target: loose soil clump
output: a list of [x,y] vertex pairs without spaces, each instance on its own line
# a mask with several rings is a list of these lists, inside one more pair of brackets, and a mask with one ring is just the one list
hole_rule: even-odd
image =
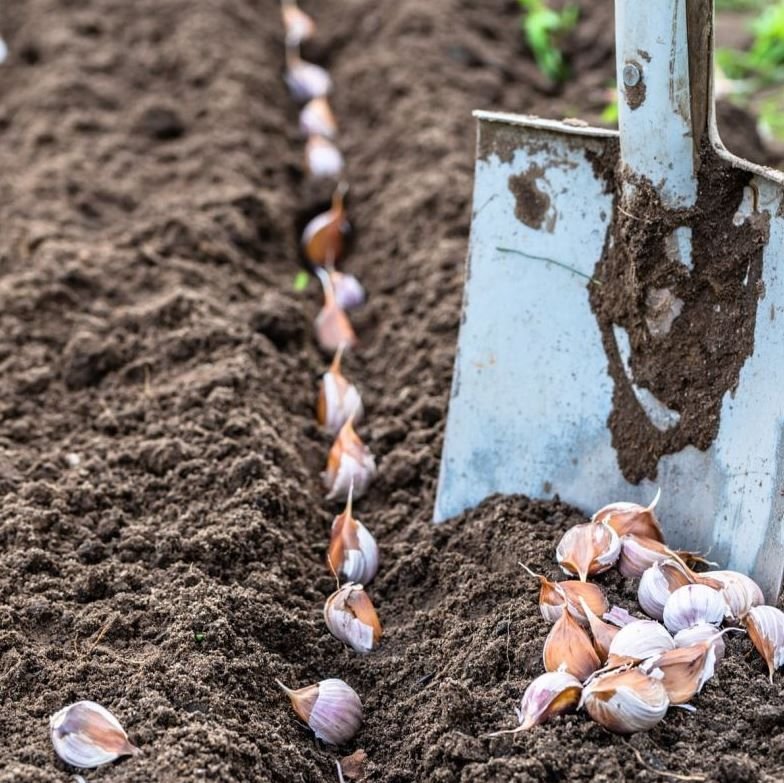
[[[363,696],[368,720],[348,752],[369,781],[669,781],[665,770],[725,783],[780,780],[784,772],[784,709],[779,676],[772,685],[745,637],[728,639],[728,656],[689,713],[674,710],[655,731],[628,739],[616,738],[577,714],[522,735],[487,739],[485,733],[512,726],[522,690],[541,669],[541,649],[548,627],[536,610],[537,585],[517,566],[518,559],[554,577],[554,542],[581,516],[561,504],[497,497],[442,528],[429,524],[457,329],[469,222],[475,107],[594,119],[614,72],[611,3],[588,1],[567,50],[576,78],[558,92],[545,82],[522,45],[515,2],[466,0],[348,0],[311,4],[321,32],[305,56],[328,67],[338,87],[334,99],[352,186],[350,215],[358,230],[349,263],[372,295],[355,322],[363,344],[343,365],[362,388],[368,416],[361,433],[379,459],[380,477],[355,511],[381,542],[382,569],[369,589],[387,632],[378,652],[363,658],[347,652],[325,631],[322,603],[335,586],[323,559],[334,508],[325,505],[319,476],[331,441],[312,419],[317,379],[327,364],[310,337],[319,299],[315,287],[296,294],[297,223],[328,196],[304,179],[295,110],[285,93],[278,3],[274,0],[27,0],[0,7],[0,28],[11,54],[0,70],[0,494],[0,782],[49,783],[71,779],[50,748],[46,719],[66,703],[89,697],[113,710],[144,755],[85,774],[90,781],[335,781],[335,750],[317,747],[273,682],[296,686],[339,675]],[[600,579],[613,600],[635,608],[632,587],[613,572]]]

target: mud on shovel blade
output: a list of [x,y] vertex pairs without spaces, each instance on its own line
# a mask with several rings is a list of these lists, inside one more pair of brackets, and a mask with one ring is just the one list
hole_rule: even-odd
[[514,115],[477,113],[479,130],[472,224],[461,325],[435,511],[435,521],[446,520],[497,492],[548,498],[557,495],[589,512],[614,499],[648,503],[661,486],[660,515],[670,544],[708,552],[720,565],[752,574],[772,601],[780,590],[784,557],[784,175],[731,156],[722,146],[716,130],[712,94],[712,3],[707,0],[616,0],[616,29],[620,133]]

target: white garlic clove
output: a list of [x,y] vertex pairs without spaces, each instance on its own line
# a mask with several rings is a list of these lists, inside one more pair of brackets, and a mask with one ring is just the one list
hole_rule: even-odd
[[587,577],[608,570],[618,559],[621,548],[621,542],[616,532],[608,524],[589,522],[573,526],[563,535],[556,548],[557,561],[564,572],[571,575],[577,575],[581,581],[586,581]]
[[544,643],[543,658],[545,668],[547,672],[565,671],[583,681],[600,668],[601,662],[587,633],[572,616],[570,612],[562,612],[561,616],[553,626]]
[[752,607],[765,604],[764,595],[756,582],[746,575],[735,571],[724,570],[705,572],[700,576],[714,580],[722,584],[721,592],[730,611],[730,616],[735,619],[741,619]]
[[617,502],[605,506],[593,515],[592,522],[606,522],[621,536],[632,534],[664,543],[664,538],[661,528],[655,515],[654,510],[661,496],[661,490],[659,490],[650,505],[646,507],[635,503],[625,502]]
[[365,585],[371,582],[378,570],[379,557],[378,546],[373,536],[361,522],[352,516],[352,493],[351,489],[346,507],[343,513],[335,517],[332,526],[330,543],[328,553],[328,565],[330,569],[344,576],[349,581]]
[[487,736],[498,736],[504,734],[514,734],[544,723],[557,716],[575,710],[580,700],[582,685],[577,678],[565,671],[556,671],[542,674],[531,682],[524,693],[520,708],[516,712],[520,725],[514,729],[495,732]]
[[356,387],[346,379],[341,370],[342,349],[339,349],[336,353],[329,371],[323,375],[320,387],[317,405],[317,421],[331,433],[337,434],[350,417],[355,422],[360,420],[364,412],[360,395]]
[[375,458],[354,430],[352,421],[350,417],[341,429],[329,452],[326,470],[322,475],[324,485],[328,489],[327,500],[347,500],[353,486],[353,496],[358,498],[364,495],[376,474]]
[[637,663],[669,650],[674,649],[675,643],[665,627],[659,623],[651,620],[636,620],[623,626],[614,637],[610,645],[607,665],[611,667],[619,666],[631,663]]
[[540,582],[539,603],[540,612],[544,618],[550,622],[556,622],[566,606],[577,621],[584,625],[588,625],[588,618],[583,611],[581,603],[583,599],[595,614],[602,614],[608,610],[608,604],[607,599],[599,586],[591,583],[574,580],[570,580],[559,582],[551,581],[544,576],[534,572],[524,564],[519,563],[526,571]]
[[784,612],[775,607],[764,605],[752,607],[743,619],[744,624],[751,640],[755,647],[767,663],[771,682],[775,671],[784,664]]
[[668,630],[672,633],[704,623],[719,626],[729,611],[721,592],[703,584],[689,584],[674,590],[665,603],[663,611],[663,621]]
[[351,740],[356,734],[361,726],[363,713],[361,700],[355,691],[343,681],[335,678],[323,680],[316,684],[296,690],[292,690],[276,680],[279,687],[289,696],[293,708],[297,714],[310,728],[318,739],[332,745],[341,745]]
[[723,638],[723,634],[717,631],[716,626],[704,623],[677,632],[673,637],[676,647],[688,647],[697,644],[701,642],[710,641],[714,649],[715,655],[715,659],[717,664],[723,659],[726,647]]
[[285,81],[294,100],[303,103],[317,97],[325,97],[332,90],[332,81],[327,71],[319,66],[305,61],[293,54],[288,55],[288,66],[285,76]]
[[85,700],[67,706],[50,717],[50,734],[55,751],[64,762],[78,768],[92,768],[114,761],[121,756],[141,754],[141,750],[130,742],[125,731],[115,716],[101,705],[94,702]]
[[325,137],[314,135],[308,138],[305,147],[305,164],[307,172],[314,178],[338,178],[343,171],[345,163],[341,152],[331,140]]
[[[658,670],[663,674],[662,681],[671,704],[685,704],[701,691],[702,687],[714,674],[717,658],[712,639],[667,651],[646,661],[641,665],[641,669],[647,673]],[[722,634],[713,629],[714,637]]]
[[592,610],[581,596],[580,601],[583,612],[588,620],[593,642],[594,648],[601,662],[605,663],[609,655],[609,652],[612,641],[619,631],[618,627],[602,621]]
[[677,557],[674,552],[658,541],[632,534],[625,534],[621,540],[622,548],[618,563],[618,569],[625,578],[639,578],[652,564]]
[[303,42],[312,38],[315,33],[316,29],[315,23],[311,17],[300,9],[293,0],[283,0],[281,9],[282,13],[285,35],[286,44],[290,47],[297,47]]
[[302,133],[305,137],[316,135],[331,139],[335,138],[337,131],[337,122],[326,97],[319,97],[311,100],[302,108],[299,117],[299,126]]
[[317,341],[322,349],[331,353],[356,346],[357,340],[356,335],[346,313],[337,303],[331,281],[325,269],[317,268],[316,273],[322,284],[324,295],[324,303],[314,322],[314,327]]
[[325,622],[330,632],[338,639],[355,651],[361,653],[369,653],[377,647],[382,635],[382,628],[373,604],[361,584],[348,582],[327,598],[324,609]]
[[669,701],[666,690],[661,681],[661,674],[652,673],[648,674],[638,669],[630,669],[617,672],[611,672],[596,677],[584,686],[580,707],[584,707],[592,719],[610,731],[621,734],[629,734],[650,729],[663,719],[669,706]]
[[678,560],[665,560],[653,564],[643,572],[638,587],[638,602],[645,613],[650,617],[657,620],[663,620],[664,606],[673,591],[692,582],[691,574],[685,566]]
[[336,302],[339,307],[346,311],[355,309],[363,305],[366,299],[366,294],[363,287],[357,278],[353,275],[341,272],[332,269],[329,273],[333,288]]

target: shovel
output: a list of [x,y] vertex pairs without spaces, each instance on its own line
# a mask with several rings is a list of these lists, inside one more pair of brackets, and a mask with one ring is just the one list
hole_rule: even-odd
[[711,560],[754,577],[772,603],[781,588],[784,555],[784,175],[728,154],[717,137],[712,88],[713,0],[616,0],[617,77],[619,88],[619,132],[525,116],[479,112],[473,212],[462,315],[434,517],[442,522],[496,493],[520,493],[541,498],[559,497],[589,513],[616,499],[648,504],[662,488],[657,510],[670,546],[705,552]]

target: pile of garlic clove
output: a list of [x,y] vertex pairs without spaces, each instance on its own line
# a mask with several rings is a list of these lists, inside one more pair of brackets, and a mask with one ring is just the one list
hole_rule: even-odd
[[[565,533],[556,547],[556,560],[564,572],[579,579],[554,582],[521,565],[540,582],[539,605],[543,618],[553,624],[542,649],[545,673],[534,679],[525,691],[517,714],[519,727],[490,734],[494,736],[526,730],[567,712],[583,709],[590,718],[614,733],[627,734],[651,729],[664,718],[670,706],[685,706],[700,693],[725,655],[724,635],[731,631],[746,632],[768,667],[771,683],[775,670],[784,664],[784,611],[765,605],[762,591],[748,575],[726,570],[695,572],[692,565],[705,562],[698,554],[668,549],[654,510],[660,494],[646,507],[630,503],[613,503],[599,510],[588,523],[575,525]],[[600,586],[587,582],[588,577],[615,567],[627,578],[639,578],[638,603],[648,618],[637,618],[617,606],[610,609]]]

